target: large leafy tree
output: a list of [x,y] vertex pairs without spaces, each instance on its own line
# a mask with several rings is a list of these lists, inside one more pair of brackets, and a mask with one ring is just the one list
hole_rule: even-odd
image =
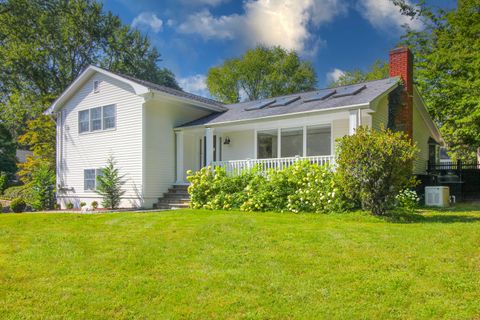
[[0,101],[0,110],[1,118],[14,136],[20,135],[27,121],[37,116],[90,64],[97,65],[118,72],[138,77],[179,89],[172,72],[158,66],[160,55],[151,45],[148,39],[129,26],[122,23],[119,17],[103,10],[102,4],[94,0],[0,0]]
[[458,7],[453,10],[435,10],[425,6],[415,9],[409,8],[405,1],[394,0],[404,7],[407,14],[422,20],[425,27],[422,31],[406,30],[404,41],[415,53],[415,81],[425,100],[428,108],[438,125],[447,143],[452,156],[457,159],[473,160],[480,146],[480,0],[466,0],[458,1]]
[[8,180],[15,173],[16,169],[16,145],[11,135],[3,124],[0,121],[0,175],[2,180]]
[[376,60],[369,69],[365,71],[361,69],[356,69],[344,72],[337,80],[332,82],[329,86],[333,87],[354,84],[363,82],[368,81],[375,80],[384,79],[389,77],[389,67],[388,63],[380,60]]
[[260,46],[256,48],[248,51],[240,57],[227,60],[221,65],[209,69],[207,79],[207,86],[212,96],[225,103],[238,103],[244,94],[247,100],[253,100],[297,92],[309,90],[313,89],[316,83],[316,76],[311,63],[301,60],[295,51],[288,51],[280,47],[268,47]]

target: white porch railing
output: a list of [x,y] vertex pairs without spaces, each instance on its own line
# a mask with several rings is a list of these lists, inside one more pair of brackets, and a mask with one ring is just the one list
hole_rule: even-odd
[[307,160],[312,163],[317,164],[321,166],[329,164],[335,165],[335,156],[330,155],[328,156],[321,156],[299,157],[272,158],[262,159],[231,160],[227,161],[218,161],[212,162],[212,167],[216,167],[220,166],[225,168],[228,174],[238,174],[245,170],[249,170],[256,166],[258,166],[261,170],[265,172],[270,169],[280,170],[289,166],[293,164],[297,161]]

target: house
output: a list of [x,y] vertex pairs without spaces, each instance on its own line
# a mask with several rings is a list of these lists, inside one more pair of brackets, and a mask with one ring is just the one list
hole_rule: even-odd
[[415,163],[415,174],[425,173],[427,160],[438,161],[438,149],[443,143],[439,132],[426,110],[424,103],[412,80],[413,58],[408,48],[397,48],[390,52],[390,78],[358,84],[229,105],[224,105],[216,101],[90,66],[78,77],[52,105],[48,112],[55,114],[57,118],[57,170],[58,200],[63,208],[69,201],[78,206],[81,201],[88,203],[101,198],[95,192],[97,176],[109,157],[113,156],[126,181],[121,207],[139,207],[150,208],[174,185],[186,185],[186,170],[197,170],[209,164],[226,166],[232,172],[258,163],[266,167],[277,167],[287,165],[299,158],[308,158],[313,162],[322,164],[335,161],[335,139],[352,133],[361,125],[375,128],[388,127],[407,132],[418,145],[420,152]]

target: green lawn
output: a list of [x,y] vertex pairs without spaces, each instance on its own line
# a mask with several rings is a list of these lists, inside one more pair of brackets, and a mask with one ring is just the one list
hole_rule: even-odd
[[432,212],[395,221],[387,221],[357,213],[338,215],[220,212],[182,210],[172,212],[81,215],[69,214],[0,214],[0,319],[40,318],[45,319],[155,318],[180,319],[299,319],[439,319],[480,319],[480,211]]

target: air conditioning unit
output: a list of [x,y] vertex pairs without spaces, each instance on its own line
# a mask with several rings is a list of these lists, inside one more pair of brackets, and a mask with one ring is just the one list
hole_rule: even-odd
[[443,186],[427,186],[429,187],[425,187],[425,205],[428,206],[432,206],[445,207],[449,206],[449,197],[450,199],[449,191],[449,187]]

